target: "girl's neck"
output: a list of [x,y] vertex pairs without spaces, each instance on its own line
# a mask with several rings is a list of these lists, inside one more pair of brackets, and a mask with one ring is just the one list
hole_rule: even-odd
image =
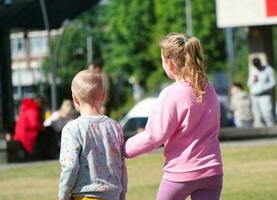
[[175,75],[174,78],[176,82],[184,82],[191,83],[191,81],[187,78],[183,78],[185,77]]
[[96,106],[95,104],[94,106],[87,104],[83,104],[85,105],[80,105],[80,115],[83,116],[100,116],[103,114],[100,111],[100,106]]

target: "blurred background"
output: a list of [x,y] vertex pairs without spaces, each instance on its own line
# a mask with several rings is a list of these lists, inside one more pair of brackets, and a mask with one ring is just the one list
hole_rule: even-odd
[[[221,107],[221,128],[219,136],[224,166],[224,186],[221,199],[228,200],[265,200],[277,200],[276,152],[277,148],[277,126],[273,123],[268,124],[263,120],[260,126],[253,126],[252,86],[247,84],[253,65],[253,58],[258,58],[264,68],[272,67],[271,81],[275,82],[277,61],[277,0],[90,0],[0,0],[0,189],[0,199],[7,200],[19,199],[37,200],[47,200],[57,198],[58,181],[60,166],[58,161],[61,131],[65,124],[78,116],[72,104],[70,87],[72,79],[77,72],[88,67],[96,70],[104,76],[107,96],[103,105],[103,113],[119,121],[123,127],[125,140],[142,130],[161,90],[170,84],[161,66],[159,40],[169,32],[181,32],[198,37],[203,45],[208,77],[215,87]],[[132,160],[127,160],[129,178],[127,200],[154,199],[162,175],[160,167],[163,162],[162,150],[158,149],[153,152]],[[276,122],[276,82],[262,95],[269,95],[272,100],[272,116]],[[27,120],[32,120],[35,126],[26,128],[25,137],[19,134],[30,124]],[[28,145],[29,135],[33,136],[34,145]],[[262,104],[261,108],[268,108],[268,104]]]
[[147,103],[140,110],[146,109],[145,114],[132,114],[133,118],[139,118],[126,125],[129,110],[146,97],[156,98],[160,91],[170,83],[162,69],[160,56],[159,41],[161,37],[170,32],[181,32],[198,37],[203,44],[207,71],[210,80],[215,86],[222,109],[221,123],[222,127],[234,126],[233,112],[229,109],[230,99],[230,89],[233,82],[240,82],[248,93],[247,81],[248,71],[253,57],[259,57],[264,64],[268,64],[275,68],[277,64],[277,56],[273,56],[277,45],[277,4],[275,0],[232,0],[228,1],[220,0],[152,0],[146,1],[134,0],[130,1],[124,0],[59,1],[41,0],[0,0],[0,137],[8,140],[13,137],[15,124],[20,111],[21,99],[28,98],[41,97],[43,101],[41,108],[42,121],[46,121],[54,112],[60,110],[63,100],[71,100],[71,94],[70,87],[72,78],[76,73],[92,64],[100,66],[101,70],[107,77],[109,87],[105,111],[107,115],[121,121],[126,130],[134,132],[145,125],[150,108]]

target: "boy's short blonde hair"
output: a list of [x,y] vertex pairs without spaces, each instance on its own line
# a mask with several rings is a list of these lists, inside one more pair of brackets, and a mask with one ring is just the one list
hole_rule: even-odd
[[92,103],[101,100],[101,99],[104,94],[104,90],[102,78],[100,74],[94,73],[90,70],[83,70],[78,73],[75,76],[72,81],[71,87],[72,93],[73,93],[82,101],[88,103]]

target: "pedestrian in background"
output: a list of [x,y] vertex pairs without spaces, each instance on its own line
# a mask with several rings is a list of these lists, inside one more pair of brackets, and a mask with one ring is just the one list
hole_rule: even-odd
[[42,98],[37,96],[38,97],[32,98],[26,98],[22,99],[22,103],[21,103],[19,115],[16,122],[15,127],[15,133],[13,139],[15,141],[19,141],[22,146],[25,152],[25,158],[28,160],[29,155],[33,153],[36,145],[39,134],[43,132],[44,128],[42,118],[42,107],[41,109],[42,102]]
[[252,61],[253,66],[250,69],[248,80],[248,86],[250,91],[252,107],[252,111],[254,119],[254,127],[261,127],[266,126],[268,127],[274,125],[275,121],[275,115],[274,104],[273,99],[274,89],[276,85],[275,73],[273,69],[270,65],[262,65],[262,64],[259,58],[254,58]]
[[102,104],[101,109],[102,114],[108,115],[108,117],[111,113],[112,109],[116,107],[118,104],[118,95],[119,95],[113,81],[111,76],[103,70],[102,66],[102,62],[99,60],[95,60],[93,63],[88,66],[88,69],[94,72],[95,73],[101,74],[103,81],[105,92],[105,96]]
[[128,139],[125,145],[125,154],[127,158],[132,158],[144,153],[148,152],[164,144],[164,154],[165,158],[164,169],[164,174],[157,195],[156,200],[183,200],[190,196],[192,200],[219,200],[222,188],[222,173],[223,175],[220,147],[218,136],[220,128],[220,107],[214,87],[208,82],[205,70],[202,48],[200,42],[197,38],[185,36],[184,34],[172,33],[163,38],[160,43],[162,63],[163,68],[169,79],[176,81],[161,91],[155,107],[149,117],[145,130]]
[[250,99],[248,95],[243,89],[243,87],[241,83],[236,83],[238,82],[234,83],[233,83],[230,89],[231,98],[230,103],[230,109],[233,113],[234,117],[234,122],[236,127],[241,128],[248,128],[252,127],[253,123],[253,118],[251,110],[251,104]]
[[65,99],[58,110],[53,112],[44,122],[44,126],[46,127],[47,132],[47,136],[45,139],[47,143],[47,147],[46,145],[44,151],[45,153],[45,157],[51,159],[57,159],[59,156],[60,151],[61,133],[63,128],[67,123],[77,117],[73,115],[73,104],[71,100]]

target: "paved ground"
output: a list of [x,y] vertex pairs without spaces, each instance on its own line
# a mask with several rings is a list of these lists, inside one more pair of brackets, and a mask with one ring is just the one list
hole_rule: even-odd
[[221,145],[225,147],[225,146],[227,147],[244,146],[259,146],[273,144],[273,145],[277,145],[277,137],[272,137],[268,138],[253,139],[234,141],[225,141],[221,142]]

